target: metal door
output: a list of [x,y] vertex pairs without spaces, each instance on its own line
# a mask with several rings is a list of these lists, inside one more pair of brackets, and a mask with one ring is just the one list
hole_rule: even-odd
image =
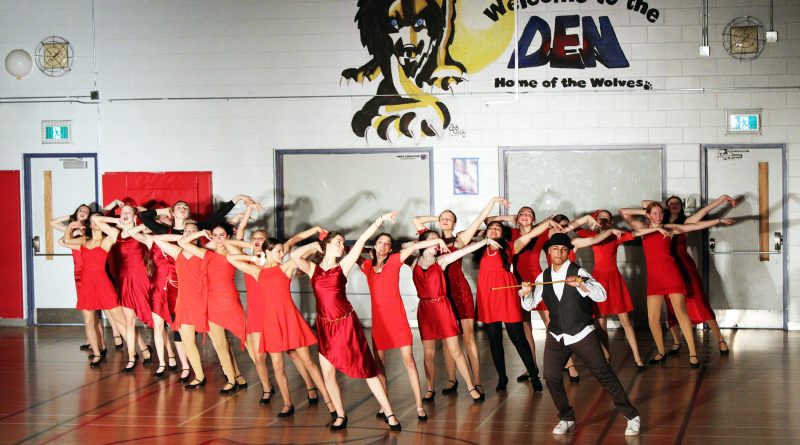
[[736,146],[704,146],[705,177],[703,197],[706,203],[723,194],[728,194],[741,202],[724,216],[736,219],[736,224],[730,227],[718,226],[709,230],[705,237],[707,252],[705,266],[707,289],[712,308],[716,309],[717,319],[721,327],[762,328],[786,328],[786,301],[785,274],[786,256],[783,239],[786,232],[785,180],[786,176],[785,147],[781,145],[740,145]]
[[39,310],[63,309],[74,308],[76,303],[76,295],[73,274],[73,263],[70,250],[57,244],[63,234],[49,227],[49,220],[55,217],[72,214],[80,204],[92,204],[98,202],[98,191],[96,154],[60,154],[24,154],[25,220],[26,248],[28,324],[35,324],[39,322],[37,314]]

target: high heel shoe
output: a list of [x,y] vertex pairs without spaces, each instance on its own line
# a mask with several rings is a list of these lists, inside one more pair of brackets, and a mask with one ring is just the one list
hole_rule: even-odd
[[[394,414],[390,414],[386,416],[385,421],[389,426],[391,431],[401,431],[401,426],[398,419],[397,418]],[[392,425],[389,421],[390,418],[395,418],[395,420],[399,423],[393,424]]]
[[293,416],[294,412],[294,408],[293,404],[287,405],[284,404],[283,406],[286,407],[288,406],[289,408],[286,412],[282,411],[278,413],[277,417],[282,418],[290,417]]
[[238,388],[238,384],[235,382],[232,383],[228,382],[219,391],[220,394],[225,394],[227,395],[232,394],[236,392]]
[[496,392],[506,391],[507,387],[508,379],[505,377],[499,379],[495,389],[496,389]]
[[455,393],[456,393],[458,385],[458,381],[456,380],[449,380],[448,383],[452,383],[452,386],[446,387],[442,389],[441,393],[444,395]]
[[[123,347],[123,339],[121,335],[119,335],[113,337],[115,350],[121,350]],[[118,342],[117,344],[116,340],[118,337],[120,340],[119,344]]]
[[482,385],[480,384],[475,384],[474,387],[477,390],[482,394],[485,395],[485,391]]
[[[435,394],[436,394],[434,390],[427,390],[424,397],[423,396],[422,401],[428,403],[433,402],[435,398]],[[430,394],[430,396],[427,395]]]
[[[179,379],[180,382],[184,382],[184,383],[189,381],[189,378],[191,373],[190,369],[186,368],[185,368],[181,370],[181,375]],[[183,375],[185,371],[185,376]]]
[[[178,370],[178,366],[175,357],[168,357],[168,369],[173,372]],[[175,364],[173,365],[169,365],[170,361],[174,361]]]
[[[694,355],[692,355],[691,357],[690,355],[689,367],[693,369],[696,369],[700,367],[700,363],[698,358]],[[692,362],[693,357],[696,361],[697,359],[697,362]]]
[[[248,387],[248,383],[247,382],[242,375],[238,375],[234,377],[234,379],[239,389],[244,389]],[[241,383],[237,380],[241,378],[243,380],[245,381]]]
[[726,349],[723,350],[720,346],[719,349],[720,355],[724,356],[729,355],[730,351],[727,344],[725,340],[720,340],[718,343],[718,345],[722,345],[724,344]]
[[199,387],[204,387],[206,383],[206,379],[205,377],[201,380],[195,379],[190,383],[184,386],[184,388],[189,390],[193,390]]
[[127,366],[123,368],[122,372],[125,373],[133,373],[136,366],[136,361],[128,361],[126,365]]
[[674,355],[679,354],[681,348],[681,344],[674,344],[673,342],[673,344],[669,351],[667,351],[667,355]]
[[104,357],[100,356],[93,356],[90,360],[89,364],[90,368],[95,368],[99,367],[101,363],[104,359]]
[[417,416],[419,421],[427,421],[428,419],[427,413],[425,412],[424,408],[417,408]]
[[[272,389],[271,390],[263,392],[262,397],[259,402],[259,404],[263,404],[265,405],[270,403],[271,401],[271,397],[274,392]],[[264,397],[264,396],[269,396],[265,398]]]
[[[337,417],[338,416],[334,406],[334,410],[333,411],[329,411],[329,413],[332,419],[336,419]],[[333,405],[335,405],[333,403],[332,401],[326,401],[325,404],[328,408]]]
[[[470,394],[474,403],[480,403],[484,401],[485,400],[485,396],[478,391],[475,387],[472,388],[468,390]],[[471,396],[471,394],[473,391],[478,394],[477,398]]]
[[635,362],[636,367],[637,369],[637,373],[642,373],[646,371],[646,365],[642,362],[641,366],[638,362]]
[[106,357],[107,355],[107,348],[103,348],[105,349],[100,350],[100,356],[102,357]]
[[[319,396],[318,398],[317,392],[317,388],[315,387],[311,387],[313,388],[307,389],[307,397],[309,405],[317,405],[319,401]],[[312,391],[313,391],[316,396],[317,394],[317,396],[312,398],[310,395]]]
[[[338,416],[334,419],[334,423],[331,424],[330,429],[332,431],[342,430],[343,429],[347,427],[348,418],[346,415],[343,417]],[[342,418],[343,422],[338,425],[335,424],[336,420],[337,420]]]
[[666,362],[666,358],[667,358],[664,354],[658,353],[653,357],[649,361],[650,364],[662,364]]
[[144,358],[142,363],[144,364],[148,364],[152,363],[152,348],[149,344],[145,349],[138,351],[143,354],[143,358],[146,351],[149,355],[145,358]]
[[156,378],[163,378],[165,374],[166,368],[166,366],[160,365],[157,369],[154,375]]

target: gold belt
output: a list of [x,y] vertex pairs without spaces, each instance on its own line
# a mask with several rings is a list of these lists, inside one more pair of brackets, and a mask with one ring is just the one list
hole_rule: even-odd
[[445,300],[447,298],[445,297],[437,297],[439,298],[430,299],[426,299],[420,298],[419,302],[420,301],[422,303],[433,303]]
[[338,322],[350,317],[350,316],[354,311],[354,309],[351,309],[350,311],[343,315],[339,317],[335,318],[328,318],[317,314],[317,318],[328,323],[333,323]]

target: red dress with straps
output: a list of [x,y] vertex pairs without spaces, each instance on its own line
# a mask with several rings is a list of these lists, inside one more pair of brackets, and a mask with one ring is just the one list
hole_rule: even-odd
[[[672,253],[675,258],[686,288],[686,308],[692,324],[700,324],[715,319],[715,315],[710,305],[709,299],[703,290],[702,282],[699,272],[695,263],[688,251],[686,233],[673,236],[672,244]],[[678,322],[673,316],[668,318],[670,322],[670,327]],[[672,310],[671,305],[667,305],[668,309]]]
[[[484,323],[502,322],[513,323],[522,321],[522,307],[516,288],[509,288],[497,290],[491,288],[517,285],[516,279],[513,274],[504,268],[499,250],[494,251],[489,247],[487,247],[480,261],[480,266],[478,276],[478,290],[477,294],[478,320]],[[512,257],[513,246],[500,246],[504,247],[510,261]]]
[[443,271],[438,263],[435,262],[425,270],[418,263],[414,266],[412,276],[419,298],[417,313],[418,324],[422,340],[439,340],[459,335],[461,330],[450,303],[446,297],[446,285]]
[[178,330],[184,324],[193,326],[196,332],[205,332],[209,331],[207,308],[207,300],[202,290],[202,267],[203,261],[200,257],[192,256],[187,259],[182,251],[178,256],[175,263],[178,282],[179,281],[173,329]]
[[99,246],[91,249],[81,246],[80,249],[80,257],[82,261],[82,276],[81,285],[78,289],[76,310],[105,310],[112,309],[119,306],[119,299],[114,287],[109,278],[106,269],[106,265],[108,252]]
[[72,256],[74,269],[73,272],[74,280],[75,282],[76,292],[80,293],[80,287],[82,276],[82,264],[81,249],[71,249]]
[[400,260],[400,254],[396,253],[389,256],[379,272],[375,271],[372,260],[365,260],[361,265],[361,269],[366,276],[370,292],[372,315],[372,338],[376,349],[383,351],[412,345],[412,334],[399,288],[400,270],[403,264]]
[[145,259],[146,251],[145,246],[132,237],[124,238],[119,236],[111,253],[114,257],[116,267],[115,280],[116,289],[123,307],[134,310],[138,319],[149,327],[153,327],[150,297],[150,278],[148,277]]
[[[526,248],[516,255],[514,265],[515,274],[520,281],[534,282],[536,278],[542,271],[540,259],[544,244],[549,240],[548,231],[528,242],[533,244],[528,248]],[[522,234],[518,228],[511,228],[511,237],[512,245]],[[542,300],[533,310],[548,311]]]
[[[633,240],[631,232],[626,232],[620,237],[610,236],[601,242],[592,246],[594,261],[594,269],[592,273],[593,278],[605,288],[608,297],[604,302],[595,302],[596,315],[603,316],[627,313],[633,310],[634,308],[629,290],[618,268],[617,261],[618,248],[622,243]],[[595,232],[581,231],[579,235],[595,236]]]
[[[444,271],[447,285],[448,295],[455,309],[455,313],[458,320],[475,319],[475,303],[471,288],[464,274],[462,266],[462,259],[458,259],[446,267]],[[453,246],[448,246],[451,253],[459,249]]]
[[257,285],[264,297],[265,306],[260,329],[262,333],[261,352],[276,353],[309,346],[315,344],[317,340],[307,323],[294,304],[291,295],[291,280],[279,266],[260,269]]
[[362,326],[352,306],[346,297],[345,290],[347,279],[342,270],[339,264],[326,271],[317,265],[310,279],[316,300],[317,317],[316,322],[316,327],[319,344],[319,353],[324,357],[338,370],[353,378],[369,378],[377,376],[377,367],[373,357],[369,350]]
[[235,267],[229,263],[226,257],[208,249],[204,255],[201,271],[203,278],[203,290],[207,296],[208,312],[208,321],[220,326],[229,331],[242,342],[243,349],[246,332],[246,321],[238,290],[236,289],[234,279]]
[[671,239],[658,232],[653,232],[641,237],[642,241],[642,245],[645,257],[647,270],[646,277],[647,281],[646,292],[648,296],[659,296],[671,294],[686,294],[686,288],[684,282],[674,258],[670,252]]
[[164,252],[160,248],[156,243],[152,243],[149,253],[154,265],[154,271],[151,280],[150,294],[151,300],[152,312],[158,315],[167,323],[172,324],[172,313],[169,306],[168,282],[171,274],[174,269],[174,260]]

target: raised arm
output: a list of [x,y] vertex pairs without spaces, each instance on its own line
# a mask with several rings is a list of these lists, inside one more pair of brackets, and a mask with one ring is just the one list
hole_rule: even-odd
[[260,204],[254,204],[248,204],[244,213],[243,214],[238,226],[236,230],[236,237],[235,239],[240,241],[244,239],[245,231],[250,219],[252,213],[256,206],[260,207]]
[[95,215],[91,217],[94,224],[97,225],[106,236],[102,241],[100,245],[104,250],[109,251],[117,240],[120,230],[108,224],[107,220],[116,221],[118,220],[115,218],[111,218]]
[[316,226],[309,229],[303,231],[293,236],[288,240],[284,244],[284,251],[289,251],[296,245],[300,242],[313,236],[324,232],[325,231],[321,226]]
[[571,221],[568,225],[564,230],[564,232],[568,232],[573,231],[582,226],[587,226],[591,230],[598,228],[600,228],[600,226],[594,218],[589,213],[580,218]]
[[206,230],[201,230],[188,236],[183,237],[178,240],[178,244],[182,249],[187,251],[193,255],[198,257],[203,258],[207,249],[198,246],[193,242],[200,238],[205,237],[210,240],[212,235]]
[[228,239],[224,240],[224,244],[229,255],[241,255],[244,253],[239,248],[231,242],[235,240],[226,240]]
[[339,264],[343,271],[344,275],[348,275],[352,268],[356,263],[366,243],[382,225],[384,221],[390,221],[395,222],[398,212],[394,211],[380,216],[365,230],[345,257],[341,260]]
[[170,228],[165,225],[155,221],[158,216],[171,213],[171,208],[161,208],[153,210],[146,210],[138,213],[137,215],[142,222],[143,225],[156,234],[167,234],[170,232]]
[[485,221],[487,224],[492,222],[497,221],[503,222],[511,224],[515,224],[516,222],[517,214],[511,215],[497,215],[486,217]]
[[446,268],[451,263],[477,250],[482,247],[489,245],[493,245],[498,248],[501,248],[496,242],[487,238],[487,239],[475,242],[472,243],[454,252],[439,256],[437,261],[442,269]]
[[[636,230],[641,229],[646,227],[646,224],[637,218],[637,216],[644,217],[646,214],[644,209],[638,208],[621,208],[619,210],[620,214],[623,219],[632,229]],[[634,235],[637,236],[642,236],[640,235]]]
[[608,229],[597,234],[591,237],[584,238],[580,237],[573,238],[571,241],[573,245],[575,250],[597,244],[608,238],[608,237],[613,235],[618,237],[622,236],[626,232],[616,229]]
[[109,212],[115,208],[124,206],[125,204],[124,202],[118,199],[115,199],[102,208],[102,211],[106,213]]
[[416,216],[412,218],[412,223],[417,231],[425,230],[427,228],[425,224],[434,223],[438,221],[438,216]]
[[321,252],[322,250],[320,244],[315,242],[316,243],[311,243],[293,250],[290,254],[290,258],[292,261],[299,269],[310,277],[313,275],[316,264],[310,261],[306,258],[307,254],[315,252]]
[[410,243],[406,246],[399,252],[400,258],[401,263],[404,263],[415,251],[427,248],[438,244],[442,252],[449,252],[449,249],[446,244],[444,240],[440,238],[427,239],[429,240],[413,242]]
[[237,254],[235,255],[227,255],[226,257],[229,263],[230,263],[236,268],[244,273],[248,274],[257,279],[259,275],[260,271],[260,267],[256,265],[251,263],[251,259],[256,257],[245,255]]
[[199,229],[210,229],[219,222],[223,222],[226,216],[235,206],[238,202],[254,203],[254,200],[249,196],[240,194],[235,196],[232,200],[224,203],[207,219],[198,223]]
[[169,241],[175,242],[182,238],[182,235],[174,234],[169,234],[167,235],[153,235],[152,238],[154,243],[164,252],[170,256],[176,260],[182,251],[180,247]]
[[153,240],[152,236],[144,231],[148,229],[143,223],[132,228],[127,230],[128,235],[135,239],[141,243],[147,245],[148,249],[152,248]]
[[475,234],[484,222],[495,205],[499,204],[507,208],[511,205],[506,199],[499,197],[492,197],[475,220],[463,231],[458,234],[454,243],[455,248],[460,248],[469,244],[474,236]]
[[61,232],[65,232],[69,223],[70,215],[65,215],[67,216],[63,216],[56,218],[52,219],[49,224],[51,228]]
[[515,254],[519,253],[532,239],[551,229],[560,230],[560,226],[551,219],[547,218],[535,226],[529,233],[522,235],[514,241],[513,249]]
[[728,195],[722,195],[710,203],[706,206],[702,208],[692,215],[686,218],[685,224],[690,224],[699,222],[704,218],[713,210],[725,203],[729,203],[731,207],[735,207],[737,205],[737,201]]

